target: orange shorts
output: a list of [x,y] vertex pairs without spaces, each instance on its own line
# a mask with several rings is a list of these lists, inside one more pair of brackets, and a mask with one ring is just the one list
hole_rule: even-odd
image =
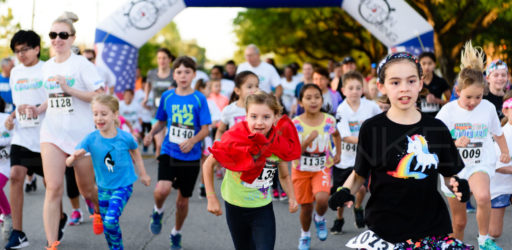
[[325,192],[329,194],[331,186],[331,168],[325,168],[321,171],[317,172],[309,172],[292,169],[292,181],[294,189],[295,196],[298,204],[306,204],[313,203],[315,199],[315,195],[320,192]]

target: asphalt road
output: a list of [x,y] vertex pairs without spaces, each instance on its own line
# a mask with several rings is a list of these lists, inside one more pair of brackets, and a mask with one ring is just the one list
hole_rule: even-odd
[[[148,188],[139,183],[135,183],[133,194],[126,207],[120,220],[123,235],[124,249],[169,249],[169,235],[174,223],[174,218],[176,193],[174,189],[165,204],[164,226],[160,235],[153,235],[149,232],[148,225],[154,202],[152,193],[156,182],[157,170],[156,160],[147,157],[144,161],[148,172],[152,178],[152,185]],[[206,200],[198,198],[197,188],[190,201],[189,214],[182,231],[182,247],[187,250],[198,249],[234,249],[224,216],[217,217],[208,213],[206,209]],[[24,230],[30,242],[30,246],[24,249],[44,249],[46,242],[43,225],[42,214],[42,209],[44,197],[44,190],[40,177],[37,191],[25,195],[24,222]],[[276,249],[284,250],[297,249],[298,239],[300,233],[298,213],[290,214],[287,208],[287,202],[274,201],[274,208],[276,217],[277,231]],[[59,246],[59,250],[74,249],[108,249],[106,241],[103,235],[93,235],[91,219],[85,218],[83,224],[66,227],[64,238]],[[346,249],[345,244],[348,240],[363,231],[354,226],[353,212],[346,208],[345,217],[344,235],[330,235],[326,241],[321,242],[316,237],[314,227],[312,225],[312,249]],[[512,227],[510,209],[506,211],[504,234],[497,242],[505,249],[512,249],[512,238],[510,234]],[[469,214],[465,242],[476,246],[477,227],[474,214]],[[329,210],[326,215],[329,229],[332,225],[336,214]],[[70,214],[71,210],[68,198],[64,196],[64,211]],[[80,200],[84,215],[88,215],[84,200]],[[222,181],[216,180],[216,187],[219,188]],[[8,194],[8,184],[4,191]]]

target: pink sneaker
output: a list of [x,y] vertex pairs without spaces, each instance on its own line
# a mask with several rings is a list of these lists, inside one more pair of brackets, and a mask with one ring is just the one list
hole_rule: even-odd
[[71,226],[75,225],[79,225],[82,221],[83,223],[83,216],[81,211],[79,210],[74,210],[71,215],[71,217],[69,221],[69,225]]

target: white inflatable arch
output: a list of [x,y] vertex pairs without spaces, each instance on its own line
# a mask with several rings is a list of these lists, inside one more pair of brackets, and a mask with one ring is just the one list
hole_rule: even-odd
[[425,20],[403,0],[313,0],[162,0],[130,0],[97,26],[95,38],[95,47],[98,55],[96,61],[99,67],[103,68],[114,80],[116,86],[114,91],[119,92],[126,88],[132,88],[135,81],[135,72],[137,65],[138,49],[153,36],[171,21],[179,12],[187,7],[236,7],[259,8],[284,7],[341,7],[366,28],[391,51],[408,51],[414,54],[427,50],[433,50],[433,27]]

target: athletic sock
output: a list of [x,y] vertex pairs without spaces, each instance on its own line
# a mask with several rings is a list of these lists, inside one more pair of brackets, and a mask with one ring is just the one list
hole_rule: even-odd
[[319,222],[324,220],[324,216],[321,216],[315,213],[314,218],[315,222]]
[[171,232],[171,235],[176,235],[182,232],[180,231],[182,230],[176,230],[176,229],[174,226]]
[[162,208],[158,208],[155,203],[154,210],[156,211],[160,214],[162,214],[164,211],[163,206]]
[[488,234],[486,235],[480,235],[479,233],[478,240],[478,244],[480,245],[484,245],[486,240],[490,237],[489,236]]
[[310,231],[304,231],[301,227],[301,237],[311,237]]

